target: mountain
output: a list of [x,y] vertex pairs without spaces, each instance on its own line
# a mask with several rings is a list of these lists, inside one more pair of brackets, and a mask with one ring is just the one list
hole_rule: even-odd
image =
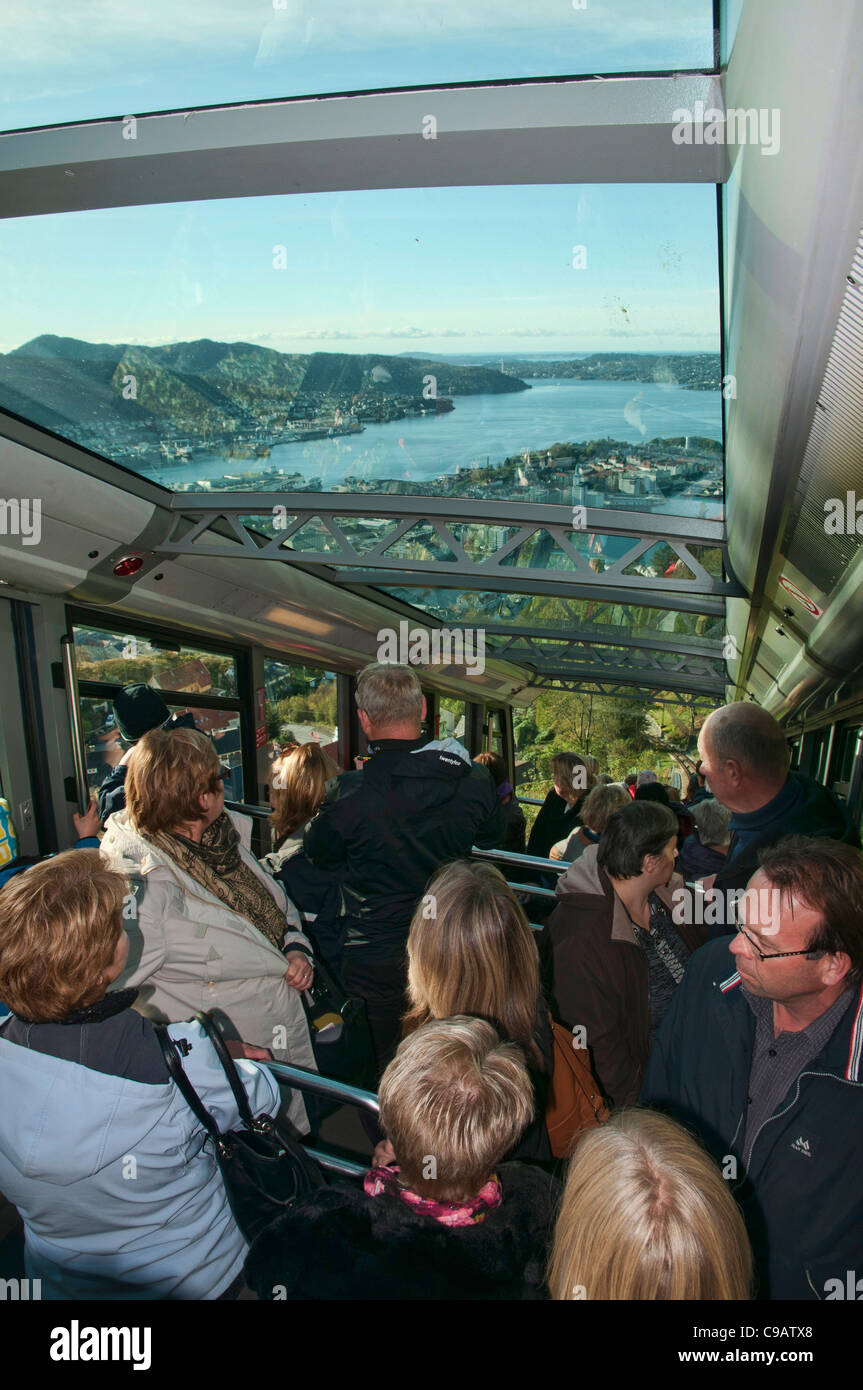
[[154,346],[98,343],[44,334],[0,357],[0,405],[54,430],[100,447],[111,433],[131,446],[142,429],[164,433],[165,427],[200,438],[262,428],[280,428],[296,398],[301,413],[325,415],[362,399],[364,403],[392,396],[422,398],[429,374],[435,377],[437,396],[508,392],[530,389],[526,384],[491,368],[369,354],[330,353],[288,354],[246,342],[224,343],[207,339]]

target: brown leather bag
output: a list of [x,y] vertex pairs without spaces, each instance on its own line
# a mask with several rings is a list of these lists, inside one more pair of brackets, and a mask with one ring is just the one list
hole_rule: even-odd
[[584,1131],[608,1120],[610,1112],[591,1070],[587,1049],[573,1047],[573,1034],[550,1017],[554,1048],[553,1072],[548,1094],[545,1119],[553,1155],[557,1158],[567,1157],[572,1151],[578,1138]]

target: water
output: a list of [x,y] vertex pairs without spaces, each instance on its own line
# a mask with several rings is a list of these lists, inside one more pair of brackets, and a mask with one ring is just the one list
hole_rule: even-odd
[[[546,448],[555,443],[606,438],[636,444],[658,437],[701,436],[721,440],[721,393],[688,390],[675,385],[613,381],[579,381],[546,379],[532,382],[530,390],[511,394],[456,397],[452,413],[414,417],[385,424],[368,424],[362,434],[274,446],[268,459],[228,459],[202,456],[181,467],[159,470],[159,480],[171,485],[272,468],[320,479],[326,491],[349,475],[359,479],[395,479],[424,483],[443,474],[454,474],[458,466],[494,465],[524,450]],[[705,502],[677,496],[660,509],[680,514],[696,514]]]

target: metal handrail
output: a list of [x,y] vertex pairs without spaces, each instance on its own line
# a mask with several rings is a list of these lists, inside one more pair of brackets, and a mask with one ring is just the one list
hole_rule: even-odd
[[542,806],[546,803],[543,799],[528,797],[523,797],[516,794],[516,801],[523,805]]
[[474,846],[471,852],[474,857],[495,860],[501,863],[512,865],[517,868],[537,869],[543,872],[564,872],[570,865],[567,861],[551,860],[517,852],[498,849],[485,850]]
[[377,1119],[379,1112],[379,1104],[376,1094],[326,1076],[306,1068],[274,1061],[267,1061],[263,1063],[278,1080],[282,1080],[292,1088],[316,1094],[343,1104],[349,1104],[368,1111]]
[[524,884],[507,880],[507,884],[515,893],[523,893],[531,896],[555,899],[556,895],[555,890],[529,884]]
[[[294,1089],[322,1096],[342,1104],[347,1104],[367,1111],[377,1118],[379,1114],[379,1104],[375,1094],[302,1067],[273,1061],[262,1062],[278,1080]],[[368,1170],[369,1163],[362,1164],[341,1155],[337,1155],[308,1145],[305,1152],[322,1167],[340,1175],[355,1178],[363,1177]]]
[[62,659],[71,739],[78,806],[79,813],[83,815],[87,812],[90,802],[89,790],[87,777],[85,744],[80,710],[74,639],[65,635],[61,640]]
[[230,801],[226,800],[224,804],[226,809],[231,810],[259,819],[267,819],[272,815],[273,810],[272,806],[261,806],[254,804],[242,802]]
[[304,1145],[305,1152],[322,1167],[341,1175],[353,1178],[362,1178],[369,1170],[370,1163],[362,1164],[355,1161]]

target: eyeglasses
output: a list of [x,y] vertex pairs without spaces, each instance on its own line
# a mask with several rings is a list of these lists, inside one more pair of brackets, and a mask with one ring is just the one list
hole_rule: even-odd
[[795,951],[763,953],[756,941],[740,924],[736,923],[736,931],[744,936],[761,961],[798,956],[805,956],[814,960],[825,953],[822,951],[814,951],[807,949]]

